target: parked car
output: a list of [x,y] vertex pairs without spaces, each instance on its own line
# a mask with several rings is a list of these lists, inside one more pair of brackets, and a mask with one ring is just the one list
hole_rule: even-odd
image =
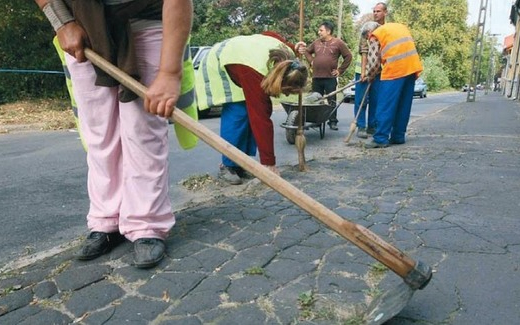
[[427,85],[422,78],[417,78],[419,79],[416,79],[414,87],[414,96],[420,96],[418,97],[423,98],[427,97]]
[[[353,103],[355,99],[355,85],[352,86],[347,88],[343,90],[343,96],[344,94],[343,102],[348,103]],[[350,83],[355,81],[356,80],[351,80]]]
[[[211,48],[211,46],[190,46],[191,55],[194,69],[198,71],[199,65],[200,67],[201,62],[204,58],[209,52]],[[222,107],[212,107],[205,110],[198,110],[198,115],[201,119],[202,118],[209,116],[212,112],[220,111]]]
[[193,63],[194,69],[197,70],[202,60],[209,52],[211,48],[210,46],[190,46],[191,55]]

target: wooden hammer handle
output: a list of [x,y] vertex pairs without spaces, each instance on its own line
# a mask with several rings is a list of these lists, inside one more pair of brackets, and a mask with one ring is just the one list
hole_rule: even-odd
[[[172,116],[173,120],[186,128],[219,152],[228,157],[245,169],[250,172],[267,185],[294,203],[320,221],[392,270],[404,279],[414,268],[416,262],[396,248],[386,242],[369,230],[360,225],[355,224],[342,218],[288,182],[233,146],[203,125],[194,120],[180,109],[174,109]],[[141,97],[144,98],[147,88],[131,77],[107,61],[90,49],[85,49],[85,55],[93,64],[100,68]]]

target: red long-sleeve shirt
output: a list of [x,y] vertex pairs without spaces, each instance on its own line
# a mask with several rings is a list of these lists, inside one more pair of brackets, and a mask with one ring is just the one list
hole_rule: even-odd
[[247,66],[239,64],[232,64],[225,67],[231,79],[243,90],[246,101],[246,105],[248,113],[249,122],[258,148],[261,164],[271,166],[276,164],[274,149],[274,129],[273,124],[270,118],[272,113],[272,103],[269,95],[264,92],[260,85],[264,76],[255,70]]

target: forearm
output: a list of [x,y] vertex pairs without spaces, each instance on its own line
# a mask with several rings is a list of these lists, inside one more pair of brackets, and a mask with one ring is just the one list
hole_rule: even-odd
[[352,60],[352,55],[350,51],[351,50],[346,49],[346,51],[342,54],[343,60],[342,64],[341,65],[338,69],[340,75],[344,73],[350,65]]
[[48,0],[35,0],[35,3],[41,8],[39,9],[43,9],[43,7],[50,1]]
[[368,62],[367,58],[367,54],[365,53],[362,54],[361,63],[361,78],[363,79],[366,75],[367,62]]
[[161,60],[159,70],[160,72],[172,74],[181,74],[184,50],[191,31],[193,6],[191,0],[164,0],[163,9],[163,40],[161,52]]

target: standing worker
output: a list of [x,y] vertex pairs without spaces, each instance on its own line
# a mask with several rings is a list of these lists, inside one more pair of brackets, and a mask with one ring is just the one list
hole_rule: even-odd
[[[356,61],[355,80],[362,80],[356,84],[355,90],[354,116],[358,116],[356,123],[358,128],[357,137],[366,139],[369,135],[372,136],[375,132],[376,124],[377,96],[377,89],[379,85],[380,74],[377,74],[371,82],[369,92],[361,108],[361,103],[369,83],[366,77],[366,70],[368,50],[368,35],[373,29],[373,22],[368,22],[363,25],[361,29],[361,33],[359,45],[359,54]],[[382,2],[378,2],[373,9],[373,19],[377,24],[382,25],[386,23],[387,5]],[[367,117],[367,103],[369,108]],[[358,115],[360,108],[361,110]]]
[[[312,92],[317,92],[323,95],[330,93],[336,90],[337,86],[337,78],[343,74],[349,66],[352,60],[352,55],[346,44],[341,39],[333,37],[333,23],[326,21],[320,24],[318,31],[319,38],[312,43],[307,47],[304,45],[299,47],[299,53],[305,54],[306,58],[311,65],[313,73],[312,86]],[[328,124],[331,130],[338,130],[337,110],[334,110],[329,119]],[[336,107],[337,97],[335,94],[328,99],[331,106]],[[342,64],[338,67],[340,57],[344,58]]]
[[[278,34],[271,32],[260,34],[234,37],[215,44],[199,65],[196,76],[196,90],[199,109],[206,109],[213,106],[222,106],[220,136],[246,154],[254,157],[258,148],[261,164],[278,174],[274,148],[274,128],[271,120],[272,108],[271,96],[277,97],[282,93],[286,95],[298,93],[306,84],[308,72],[307,67],[296,58],[292,45],[288,43]],[[226,156],[222,156],[219,177],[232,185],[242,184],[242,178],[247,177],[246,172]]]
[[[134,265],[139,268],[153,267],[161,261],[165,254],[165,239],[175,223],[169,195],[168,158],[168,124],[165,117],[170,117],[177,103],[190,103],[188,110],[196,109],[193,99],[193,91],[185,93],[181,84],[190,71],[182,68],[187,56],[186,46],[192,22],[192,0],[150,0],[146,1],[120,0],[89,1],[53,0],[35,0],[50,22],[57,34],[60,46],[65,53],[66,65],[72,80],[74,96],[77,103],[81,131],[87,147],[88,189],[90,204],[87,221],[90,232],[75,256],[81,260],[90,260],[105,254],[126,238],[134,243]],[[106,59],[149,87],[144,101],[87,61],[84,51],[87,45]],[[186,146],[195,146],[195,140]]]
[[378,89],[378,97],[376,117],[377,122],[376,131],[373,137],[373,141],[365,145],[365,148],[384,148],[392,144],[405,144],[405,136],[411,111],[415,81],[422,71],[423,67],[412,36],[409,30],[405,25],[397,23],[388,23],[375,29],[369,37],[369,57],[381,57],[381,63],[377,60],[368,60],[368,79],[373,80],[378,72],[382,63],[381,79]]

